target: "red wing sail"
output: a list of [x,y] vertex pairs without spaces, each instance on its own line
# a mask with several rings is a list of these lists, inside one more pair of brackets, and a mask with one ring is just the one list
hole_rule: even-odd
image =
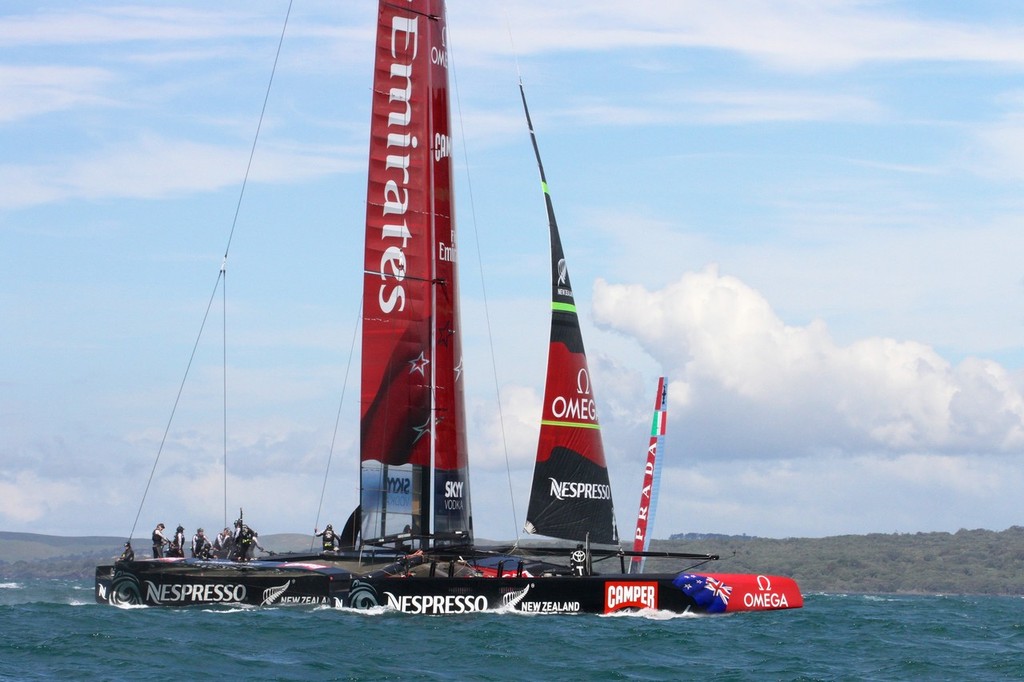
[[[379,3],[371,124],[365,242],[361,402],[361,499],[364,540],[402,533],[468,532],[470,525],[464,407],[458,374],[461,352],[455,257],[455,230],[452,205],[446,35],[443,0],[426,0],[392,3],[383,0]],[[433,467],[444,473],[434,478]]]
[[570,280],[536,138],[529,115],[524,90],[520,85],[523,103],[541,178],[548,216],[551,248],[552,300],[552,319],[543,411],[537,456],[526,525],[527,532],[565,539],[611,544],[619,542],[610,484],[587,361]]
[[431,198],[434,230],[432,242],[434,313],[434,439],[435,445],[433,469],[433,533],[443,545],[445,534],[459,534],[459,542],[472,541],[468,467],[468,454],[463,384],[460,308],[458,293],[456,228],[454,214],[454,195],[452,174],[446,18],[442,1],[438,0],[430,7],[436,18],[431,23],[430,57],[431,83],[431,156],[433,169]]
[[[645,466],[638,514],[632,549],[636,552],[643,552],[648,550],[653,529],[656,509],[658,488],[666,428],[667,414],[667,385],[665,377],[659,377],[651,429],[651,433]],[[632,558],[630,566],[630,573],[643,573],[644,557],[637,556]]]

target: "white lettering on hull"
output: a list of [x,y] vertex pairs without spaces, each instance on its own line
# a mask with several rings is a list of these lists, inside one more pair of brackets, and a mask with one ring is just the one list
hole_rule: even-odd
[[146,601],[154,604],[223,603],[242,603],[246,601],[247,591],[245,585],[237,584],[164,584],[158,585],[146,580]]
[[611,582],[605,583],[604,605],[606,613],[625,608],[635,608],[640,609],[647,608],[658,609],[658,586],[656,582],[634,582]]
[[397,596],[389,592],[385,592],[388,608],[412,614],[431,615],[443,615],[467,613],[483,611],[488,608],[488,601],[485,596],[457,595],[403,595]]

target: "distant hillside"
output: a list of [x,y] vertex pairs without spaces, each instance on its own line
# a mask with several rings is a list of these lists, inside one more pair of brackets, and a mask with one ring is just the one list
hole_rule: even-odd
[[[91,536],[87,537],[65,537],[0,531],[0,579],[13,579],[31,577],[75,578],[91,578],[98,563],[113,560],[122,553],[124,538]],[[299,534],[272,534],[260,537],[261,544],[269,550],[280,552],[297,551],[308,551],[313,546],[312,536]],[[132,540],[133,549],[141,556],[146,556],[152,551],[149,536]]]
[[[877,534],[808,538],[772,539],[743,536],[714,536],[705,540],[653,541],[653,549],[702,553],[717,553],[721,558],[702,567],[707,571],[772,573],[793,576],[805,592],[972,594],[1024,595],[1024,526],[1014,526],[1004,531],[962,530],[952,533]],[[646,570],[672,569],[666,560],[651,560]]]
[[757,536],[749,536],[745,534],[740,536],[714,533],[697,533],[692,532],[686,533],[673,534],[669,537],[669,541],[704,541],[709,540],[713,541],[724,540],[741,540],[758,539]]
[[[874,534],[811,538],[777,539],[709,534],[689,534],[679,539],[652,542],[655,550],[719,554],[721,560],[698,567],[702,571],[783,574],[794,577],[805,592],[968,594],[1024,595],[1024,527],[1014,526],[1004,531],[962,530],[955,533]],[[7,580],[32,577],[91,579],[96,564],[119,556],[124,540],[110,537],[59,537],[22,533],[0,532],[0,579]],[[300,533],[261,536],[261,544],[273,551],[308,551],[313,537]],[[675,571],[681,569],[677,560],[649,559],[647,571]],[[149,539],[133,540],[136,551],[143,555],[149,551]]]

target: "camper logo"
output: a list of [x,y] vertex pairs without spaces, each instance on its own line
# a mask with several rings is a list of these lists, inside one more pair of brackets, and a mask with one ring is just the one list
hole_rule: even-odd
[[605,597],[604,612],[608,613],[626,608],[639,609],[647,608],[658,609],[658,582],[651,582],[632,581],[628,582],[605,582]]

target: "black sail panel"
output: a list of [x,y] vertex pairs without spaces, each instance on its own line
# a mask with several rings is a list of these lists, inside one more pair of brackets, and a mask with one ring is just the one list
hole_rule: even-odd
[[542,419],[530,501],[525,528],[529,532],[565,539],[615,544],[618,540],[611,490],[592,385],[570,279],[551,199],[523,89],[520,85],[524,108],[537,161],[548,215],[551,252],[552,311],[550,340]]

